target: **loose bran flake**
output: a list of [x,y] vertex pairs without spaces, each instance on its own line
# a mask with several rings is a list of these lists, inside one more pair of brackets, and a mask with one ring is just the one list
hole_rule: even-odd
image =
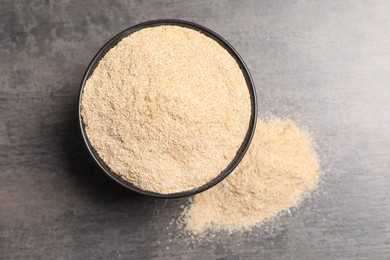
[[223,171],[235,156],[247,133],[251,114],[251,103],[249,90],[243,74],[236,61],[223,47],[214,40],[195,30],[178,26],[157,26],[137,31],[124,38],[105,54],[87,81],[82,95],[81,112],[87,137],[99,156],[112,171],[141,189],[163,194],[182,192],[196,188],[210,181]]
[[224,230],[229,232],[249,230],[254,226],[277,215],[281,211],[297,206],[306,194],[316,188],[321,172],[316,154],[312,147],[309,135],[298,127],[292,120],[271,119],[269,120],[259,120],[253,141],[246,155],[238,167],[223,181],[216,186],[200,194],[196,195],[192,202],[183,212],[182,219],[187,230],[192,233],[198,235],[208,231],[214,232]]

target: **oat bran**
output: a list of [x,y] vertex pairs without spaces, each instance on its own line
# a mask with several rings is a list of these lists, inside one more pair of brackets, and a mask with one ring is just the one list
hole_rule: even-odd
[[87,137],[101,159],[118,175],[144,190],[165,194],[181,192],[196,188],[208,182],[225,169],[235,156],[247,133],[251,114],[251,103],[249,90],[242,72],[234,58],[216,41],[195,30],[179,26],[156,26],[139,30],[126,37],[106,53],[86,83],[82,97],[81,112]]
[[279,212],[298,205],[304,196],[317,187],[321,173],[316,153],[313,149],[309,135],[298,127],[293,121],[286,119],[277,119],[258,120],[254,138],[247,154],[237,168],[224,180],[213,188],[195,196],[192,202],[183,212],[182,219],[186,230],[198,236],[207,231],[214,232],[225,230],[229,232],[250,230],[251,228],[265,220],[275,217]]

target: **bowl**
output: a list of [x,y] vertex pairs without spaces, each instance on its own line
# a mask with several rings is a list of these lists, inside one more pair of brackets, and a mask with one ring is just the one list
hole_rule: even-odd
[[[113,37],[99,50],[90,63],[82,79],[79,95],[78,106],[78,121],[82,137],[89,154],[101,170],[111,178],[122,186],[135,193],[157,198],[163,198],[167,199],[191,196],[206,190],[214,186],[228,176],[238,165],[244,156],[252,140],[256,125],[257,113],[257,103],[255,87],[249,71],[243,60],[236,50],[224,39],[216,33],[207,28],[192,22],[182,20],[170,19],[161,19],[146,22],[135,25],[124,30]],[[251,103],[251,116],[248,131],[241,146],[236,155],[229,165],[218,175],[214,179],[203,185],[194,189],[182,192],[167,194],[162,194],[140,189],[140,188],[122,178],[110,169],[100,157],[91,144],[85,132],[85,128],[81,114],[81,103],[84,88],[87,80],[94,70],[103,56],[113,47],[125,37],[137,31],[142,29],[161,25],[173,25],[180,26],[196,30],[213,39],[218,42],[221,46],[227,50],[236,61],[243,73],[250,93]]]

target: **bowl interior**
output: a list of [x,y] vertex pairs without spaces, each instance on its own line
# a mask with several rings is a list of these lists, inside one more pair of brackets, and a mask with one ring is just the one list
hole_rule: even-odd
[[[206,190],[220,182],[232,172],[239,163],[245,154],[251,142],[255,130],[257,115],[257,102],[255,88],[254,84],[248,69],[244,62],[240,56],[229,43],[216,33],[204,27],[194,23],[186,21],[169,19],[146,22],[136,25],[124,30],[109,40],[97,53],[90,63],[82,79],[79,97],[78,108],[79,124],[81,132],[85,145],[93,159],[104,172],[118,183],[134,192],[152,197],[163,198],[179,198],[193,195]],[[218,175],[208,183],[194,189],[183,192],[167,194],[162,194],[149,191],[143,190],[122,178],[111,170],[99,156],[91,144],[85,132],[85,128],[81,114],[81,103],[83,91],[87,80],[94,70],[103,56],[120,41],[125,37],[141,29],[161,25],[175,25],[194,29],[202,33],[218,42],[223,47],[234,57],[241,69],[246,80],[247,85],[250,92],[251,102],[251,117],[248,130],[244,140],[236,155],[229,165]]]

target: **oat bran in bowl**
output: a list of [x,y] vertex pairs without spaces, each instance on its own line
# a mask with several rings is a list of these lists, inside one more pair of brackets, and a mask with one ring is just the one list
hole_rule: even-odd
[[222,180],[239,164],[250,144],[256,126],[257,106],[255,88],[249,72],[242,59],[226,40],[207,28],[190,22],[178,20],[157,20],[136,25],[125,30],[115,36],[101,48],[89,65],[82,81],[79,98],[79,123],[84,142],[92,158],[105,173],[120,184],[135,192],[149,196],[165,198],[177,198],[196,194],[213,186]]

